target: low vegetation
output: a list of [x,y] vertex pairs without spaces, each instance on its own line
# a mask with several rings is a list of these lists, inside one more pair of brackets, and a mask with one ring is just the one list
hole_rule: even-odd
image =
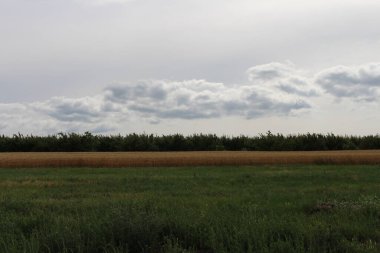
[[213,151],[217,150],[240,151],[312,151],[335,150],[380,149],[380,135],[358,136],[340,136],[332,134],[307,134],[291,135],[273,134],[270,132],[251,137],[245,136],[219,136],[212,134],[198,134],[186,136],[178,134],[161,136],[150,134],[135,134],[106,136],[102,135],[94,135],[87,132],[83,134],[69,133],[61,133],[56,135],[46,136],[37,136],[29,135],[25,136],[20,134],[12,136],[0,136],[0,152],[70,152],[74,151],[78,152],[107,151]]
[[310,252],[321,253],[328,252],[367,253],[380,252],[380,166],[332,166],[320,165],[315,166],[216,167],[176,168],[144,168],[114,169],[110,168],[36,169],[0,169],[0,252],[208,252],[273,252],[277,253]]

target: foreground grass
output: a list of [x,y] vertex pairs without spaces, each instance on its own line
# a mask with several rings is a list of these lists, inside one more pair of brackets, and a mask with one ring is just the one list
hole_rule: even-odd
[[275,166],[271,167],[240,167],[108,169],[0,169],[0,252],[319,252],[380,252],[380,166]]

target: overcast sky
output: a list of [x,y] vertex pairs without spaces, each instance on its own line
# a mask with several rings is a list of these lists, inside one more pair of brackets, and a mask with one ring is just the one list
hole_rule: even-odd
[[244,134],[251,135],[268,131],[284,133],[301,133],[312,132],[346,134],[380,134],[380,1],[376,0],[141,0],[0,0],[0,134],[24,133],[45,135],[60,132],[79,132],[90,131],[103,134],[116,133],[143,132],[159,134],[178,133],[189,134],[201,132],[234,135]]

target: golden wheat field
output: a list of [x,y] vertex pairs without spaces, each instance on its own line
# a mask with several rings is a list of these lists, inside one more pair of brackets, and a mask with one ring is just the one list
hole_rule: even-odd
[[372,150],[370,151],[319,151],[297,152],[272,152],[250,151],[233,152],[227,151],[203,152],[109,152],[101,153],[97,152],[43,153],[0,153],[0,168],[31,167],[142,167],[177,166],[197,166],[220,165],[261,165],[316,164],[380,164],[380,150]]

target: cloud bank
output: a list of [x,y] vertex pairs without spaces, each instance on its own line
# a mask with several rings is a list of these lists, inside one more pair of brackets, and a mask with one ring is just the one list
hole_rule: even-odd
[[[122,105],[130,111],[134,112],[145,118],[151,118],[157,121],[161,119],[204,119],[227,116],[230,115],[242,117],[249,119],[259,117],[274,115],[288,115],[294,113],[302,109],[306,109],[311,107],[306,97],[298,95],[294,95],[291,90],[306,89],[307,84],[294,82],[275,85],[269,85],[275,80],[250,80],[248,84],[234,85],[228,85],[221,83],[215,83],[204,80],[190,80],[178,82],[150,80],[152,81],[144,81],[137,84],[127,85],[120,84],[109,87],[105,90],[105,100],[115,104]],[[290,90],[284,90],[280,85],[287,85]]]
[[325,97],[332,97],[332,101],[339,99],[350,99],[358,103],[377,102],[380,89],[380,64],[373,63],[354,67],[337,66],[323,70],[315,75],[311,75],[288,62],[284,63],[274,62],[252,67],[247,70],[247,82],[239,84],[229,84],[199,80],[170,81],[166,80],[146,80],[135,83],[115,83],[105,88],[100,95],[77,98],[55,97],[48,100],[29,103],[16,103],[0,104],[1,133],[10,133],[24,131],[30,133],[55,133],[61,131],[91,131],[99,133],[104,133],[112,131],[120,131],[120,127],[130,122],[144,122],[148,124],[158,124],[162,121],[173,120],[189,120],[214,119],[228,117],[235,117],[247,120],[269,117],[296,117],[302,113],[312,111],[317,105],[318,98]]

